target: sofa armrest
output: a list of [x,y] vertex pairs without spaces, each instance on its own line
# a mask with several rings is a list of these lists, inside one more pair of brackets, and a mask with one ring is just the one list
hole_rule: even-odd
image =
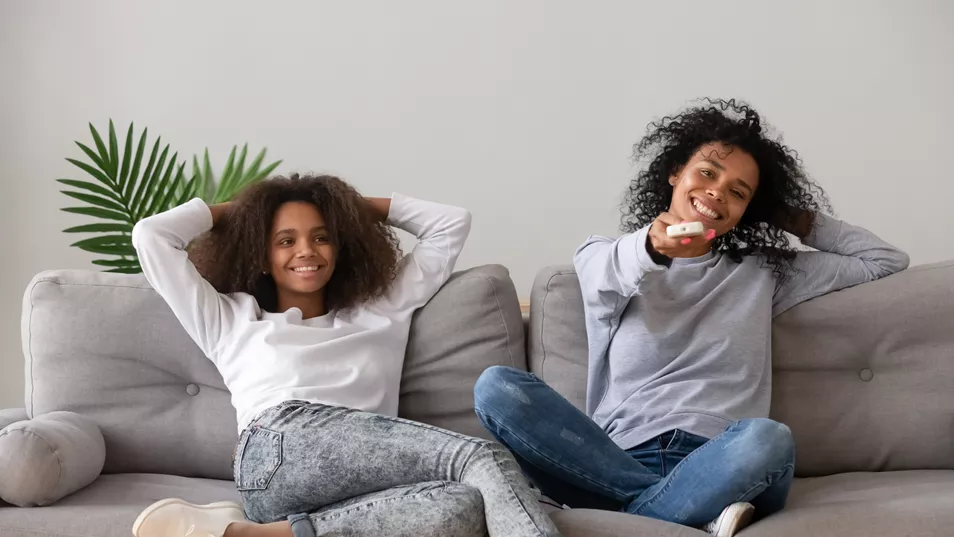
[[22,507],[42,506],[51,504],[93,482],[101,473],[105,460],[105,446],[104,439],[97,425],[90,420],[72,412],[59,411],[42,415],[29,420],[19,420],[0,430],[0,499],[8,503]]
[[13,409],[4,409],[0,410],[0,432],[8,426],[20,421],[28,420],[29,418],[24,408],[17,408]]

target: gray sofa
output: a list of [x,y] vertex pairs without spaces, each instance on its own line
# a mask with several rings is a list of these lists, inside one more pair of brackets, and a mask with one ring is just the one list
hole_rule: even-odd
[[[27,507],[0,504],[0,537],[127,536],[138,511],[157,499],[174,496],[203,503],[237,497],[230,470],[236,418],[218,374],[187,337],[167,307],[140,277],[77,271],[55,271],[37,275],[25,293],[22,330],[26,370],[26,409],[0,411],[0,497]],[[791,426],[798,450],[797,478],[787,510],[746,529],[741,536],[855,535],[868,537],[954,535],[954,320],[954,262],[914,268],[885,279],[821,297],[794,308],[774,321],[773,417]],[[504,267],[486,266],[458,272],[414,319],[401,390],[400,415],[468,434],[487,437],[472,411],[472,387],[482,370],[495,364],[531,369],[579,406],[584,403],[586,353],[579,285],[571,266],[542,270],[532,290],[529,324],[524,323],[512,281]],[[566,536],[704,536],[695,529],[619,513],[553,509],[551,515]]]

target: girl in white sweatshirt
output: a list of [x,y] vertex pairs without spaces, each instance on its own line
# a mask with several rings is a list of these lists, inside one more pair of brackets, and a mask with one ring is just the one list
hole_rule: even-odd
[[[136,537],[211,535],[217,537],[265,536],[312,537],[323,535],[452,536],[558,536],[548,516],[542,512],[511,454],[498,444],[397,418],[399,385],[412,314],[446,282],[468,235],[471,218],[466,210],[396,195],[391,198],[364,198],[342,180],[331,176],[295,177],[264,181],[245,190],[234,203],[209,206],[197,199],[137,223],[132,236],[146,278],[169,305],[189,335],[216,366],[231,393],[239,427],[233,469],[244,506],[228,502],[199,506],[176,499],[163,500],[147,508],[133,524]],[[411,253],[401,259],[391,225],[412,233],[420,240]]]

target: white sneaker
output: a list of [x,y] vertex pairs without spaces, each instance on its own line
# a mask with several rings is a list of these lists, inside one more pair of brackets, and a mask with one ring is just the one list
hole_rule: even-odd
[[752,504],[739,502],[730,505],[724,509],[720,516],[702,528],[705,531],[716,537],[733,537],[738,532],[750,524],[754,514],[754,508]]
[[155,503],[145,509],[135,521],[132,530],[135,537],[222,537],[229,524],[246,520],[243,508],[235,502],[219,502],[206,505],[195,505],[180,499],[166,499]]

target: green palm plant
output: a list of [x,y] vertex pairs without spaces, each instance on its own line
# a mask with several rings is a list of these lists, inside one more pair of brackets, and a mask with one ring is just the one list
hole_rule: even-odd
[[77,145],[92,163],[70,158],[65,159],[98,182],[69,179],[56,180],[76,190],[61,190],[64,195],[86,203],[86,206],[62,208],[67,212],[89,216],[101,221],[65,229],[65,233],[89,233],[95,236],[77,241],[71,245],[88,252],[111,257],[92,261],[95,265],[105,267],[107,272],[138,273],[142,271],[131,238],[132,228],[139,220],[179,205],[197,196],[211,203],[228,201],[244,187],[264,178],[282,162],[278,161],[260,168],[266,152],[263,148],[246,169],[247,144],[236,159],[237,147],[233,147],[221,178],[217,182],[211,170],[207,149],[204,155],[204,167],[200,169],[197,158],[193,157],[193,176],[186,178],[184,162],[178,162],[178,152],[169,157],[170,147],[167,143],[160,151],[161,137],[156,139],[143,169],[148,130],[144,128],[137,141],[131,122],[121,153],[113,122],[109,121],[108,146],[93,125],[89,125],[96,151],[77,140]]
[[273,172],[282,161],[273,162],[262,169],[261,166],[267,150],[263,147],[246,169],[247,143],[242,148],[238,158],[236,158],[237,145],[232,147],[220,180],[215,178],[210,164],[208,149],[205,150],[201,168],[197,156],[193,156],[193,175],[195,181],[191,186],[186,184],[186,189],[192,197],[197,196],[210,203],[220,203],[229,201],[245,187],[266,177]]

